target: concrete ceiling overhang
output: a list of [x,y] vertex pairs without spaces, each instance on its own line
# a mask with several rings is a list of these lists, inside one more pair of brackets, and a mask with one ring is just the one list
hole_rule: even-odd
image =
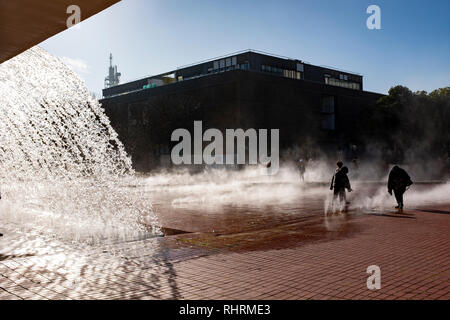
[[5,61],[40,43],[58,33],[67,29],[67,20],[73,12],[67,13],[67,8],[72,5],[79,5],[82,21],[120,1],[121,0],[0,0],[0,64]]

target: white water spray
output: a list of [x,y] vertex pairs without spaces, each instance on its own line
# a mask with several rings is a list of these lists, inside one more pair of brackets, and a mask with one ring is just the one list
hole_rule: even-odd
[[[2,198],[0,202],[0,218],[3,224],[16,224],[25,232],[38,231],[52,234],[69,240],[98,241],[105,238],[124,239],[149,236],[158,231],[157,220],[153,213],[150,200],[143,189],[129,188],[136,184],[130,159],[98,102],[90,96],[82,81],[60,60],[39,47],[35,47],[0,65],[0,179]],[[144,227],[143,220],[150,226]]]

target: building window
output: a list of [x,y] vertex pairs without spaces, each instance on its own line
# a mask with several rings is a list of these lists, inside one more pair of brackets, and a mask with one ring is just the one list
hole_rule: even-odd
[[342,80],[334,78],[327,74],[324,75],[324,80],[325,84],[342,87],[352,89],[359,90],[360,88],[360,84],[355,82],[352,82],[344,80],[344,79],[348,79],[348,76],[340,75],[342,79]]
[[321,115],[322,113],[321,122],[321,128],[324,130],[331,131],[335,130],[335,97],[333,96],[325,96],[327,97],[323,97],[322,102]]
[[242,70],[249,70],[249,63],[248,62],[238,65],[238,68]]
[[294,79],[299,79],[299,80],[303,78],[303,73],[298,71],[292,70],[284,69],[277,67],[266,65],[261,65],[261,71],[264,72],[268,73],[277,74],[284,77]]
[[[212,70],[214,70],[214,73],[228,71],[233,70],[237,68],[239,68],[239,66],[237,63],[237,57],[235,56],[214,61],[213,62],[213,66]],[[208,72],[209,74],[209,70],[208,68]]]

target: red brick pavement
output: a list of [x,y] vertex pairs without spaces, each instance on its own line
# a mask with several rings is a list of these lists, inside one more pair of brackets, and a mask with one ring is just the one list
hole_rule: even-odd
[[[410,212],[406,215],[364,215],[350,220],[359,230],[344,239],[310,242],[286,249],[239,252],[214,252],[208,249],[186,248],[168,248],[165,238],[158,238],[87,249],[40,237],[29,239],[20,234],[12,235],[6,232],[0,252],[0,299],[450,299],[450,215],[445,207],[440,211],[426,212],[418,211]],[[366,270],[369,265],[378,265],[381,270],[381,290],[369,290],[366,285],[367,277]],[[10,248],[5,248],[5,240],[12,244]]]

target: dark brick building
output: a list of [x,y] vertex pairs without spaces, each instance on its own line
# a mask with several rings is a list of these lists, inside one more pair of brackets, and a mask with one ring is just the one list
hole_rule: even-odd
[[361,75],[312,65],[296,60],[272,56],[252,51],[248,51],[181,68],[165,73],[103,90],[104,99],[100,101],[127,150],[132,156],[136,169],[144,171],[162,165],[170,165],[171,133],[178,128],[192,129],[194,120],[203,120],[203,130],[210,128],[224,129],[229,128],[280,129],[280,142],[281,152],[294,149],[308,153],[301,156],[313,156],[310,149],[319,149],[324,152],[333,153],[340,149],[345,150],[352,143],[363,149],[363,142],[358,139],[363,129],[359,124],[359,119],[364,116],[364,110],[374,104],[381,95],[374,93],[363,91],[363,79]]

